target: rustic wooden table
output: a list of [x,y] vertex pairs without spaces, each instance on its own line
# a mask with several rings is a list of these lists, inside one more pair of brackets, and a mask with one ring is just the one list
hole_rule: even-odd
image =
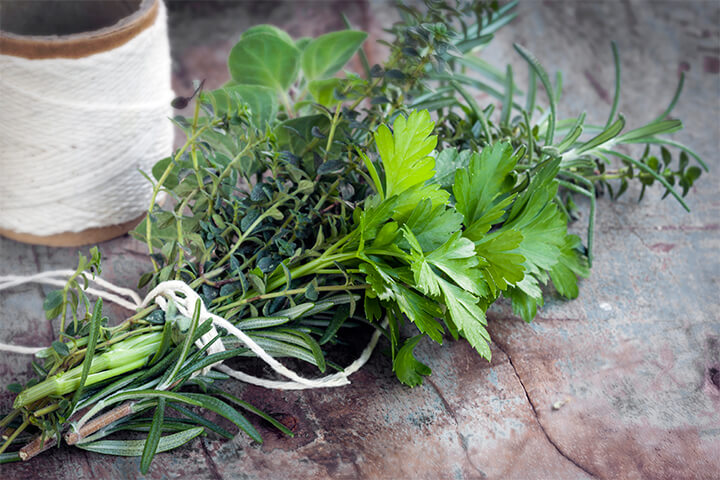
[[[490,313],[494,361],[485,363],[463,342],[421,346],[419,353],[435,374],[421,387],[410,389],[400,385],[379,353],[344,389],[285,393],[233,384],[233,392],[292,423],[297,435],[290,440],[258,424],[267,441],[259,446],[240,435],[230,442],[211,436],[193,441],[189,446],[157,456],[148,478],[539,478],[543,479],[614,478],[720,478],[720,214],[718,156],[720,149],[720,3],[711,1],[665,2],[538,2],[521,3],[518,19],[499,33],[485,57],[499,65],[511,61],[517,73],[526,71],[511,42],[519,42],[531,48],[551,72],[565,71],[562,113],[575,114],[587,109],[590,118],[602,121],[610,108],[613,74],[609,41],[615,38],[621,50],[623,70],[622,110],[631,126],[658,115],[669,101],[681,70],[687,73],[686,89],[675,112],[687,127],[676,138],[695,147],[714,171],[695,186],[688,198],[693,213],[687,214],[671,198],[661,202],[659,192],[653,190],[640,205],[634,188],[617,203],[601,197],[597,224],[596,259],[591,278],[582,282],[580,297],[571,303],[552,298],[530,326],[514,317],[505,303]],[[344,9],[356,23],[377,33],[393,18],[386,3],[313,2],[296,3],[176,4],[170,9],[176,91],[187,94],[191,78],[206,78],[211,88],[226,80],[224,61],[234,38],[250,24],[269,21],[288,28],[293,35],[316,34],[341,27],[334,15]],[[107,457],[68,448],[54,449],[28,463],[0,466],[1,478],[107,479],[139,477],[139,459]],[[43,287],[27,286],[0,295],[0,340],[26,344],[50,343],[55,332],[42,315]],[[73,267],[77,250],[34,247],[0,239],[0,273],[28,274],[48,269]],[[106,279],[132,286],[147,263],[142,247],[126,236],[101,245]],[[29,374],[27,357],[5,355],[0,361],[0,385],[25,380]],[[11,394],[0,393],[0,409],[9,408]]]

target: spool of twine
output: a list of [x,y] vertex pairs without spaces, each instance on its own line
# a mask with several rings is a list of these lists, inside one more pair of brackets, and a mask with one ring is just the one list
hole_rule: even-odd
[[172,151],[171,98],[170,60],[165,8],[161,0],[45,1],[3,0],[0,4],[0,235],[24,242],[56,246],[75,246],[99,242],[124,234],[138,223],[149,204],[152,185],[139,171],[150,172],[153,164]]

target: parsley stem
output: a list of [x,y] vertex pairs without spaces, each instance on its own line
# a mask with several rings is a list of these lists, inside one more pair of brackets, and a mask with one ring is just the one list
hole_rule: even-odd
[[354,268],[349,268],[342,270],[336,268],[334,269],[321,269],[317,270],[316,274],[327,275],[342,275],[345,273],[352,273],[359,274],[363,273],[358,269]]
[[[128,338],[138,336],[147,333],[160,331],[163,327],[160,325],[155,325],[133,330],[120,335],[113,336],[112,338],[102,343],[100,343],[95,347],[98,349],[104,348],[118,343]],[[86,353],[86,349],[80,349],[72,353],[70,364],[74,364],[77,360],[73,357],[77,356],[81,357]],[[120,326],[127,325],[129,328],[129,322],[125,321]],[[86,339],[84,343],[88,343]]]
[[[306,275],[314,273],[318,270],[334,265],[335,261],[341,263],[356,258],[356,252],[350,253],[343,253],[332,255],[324,255],[313,260],[290,271],[291,278],[300,278]],[[285,283],[286,280],[284,276],[280,276],[277,278],[269,282],[265,290],[273,291]]]
[[[305,293],[309,288],[309,286],[299,288],[279,291],[245,298],[223,306],[216,311],[219,313],[224,312],[233,308],[257,301]],[[327,292],[353,290],[364,290],[370,285],[366,284],[359,284],[355,285],[336,285],[315,287],[315,290],[319,292]]]

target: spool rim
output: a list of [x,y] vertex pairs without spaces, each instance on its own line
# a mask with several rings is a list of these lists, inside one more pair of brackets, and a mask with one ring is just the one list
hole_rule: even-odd
[[158,14],[160,0],[142,0],[137,10],[112,25],[95,30],[64,35],[22,35],[0,30],[0,54],[8,55],[32,59],[67,58],[80,58],[114,49],[126,43],[153,24]]
[[0,228],[0,236],[16,241],[27,244],[40,245],[54,247],[76,247],[100,243],[126,234],[141,222],[145,218],[144,212],[141,216],[121,224],[90,228],[80,232],[66,232],[47,236],[43,236],[26,233],[17,232]]

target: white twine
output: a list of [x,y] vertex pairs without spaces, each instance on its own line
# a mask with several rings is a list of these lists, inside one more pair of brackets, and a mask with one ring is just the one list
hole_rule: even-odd
[[[247,383],[271,389],[288,390],[334,387],[350,384],[349,376],[359,370],[369,359],[379,339],[380,331],[376,330],[359,358],[341,372],[315,379],[307,379],[284,366],[241,330],[224,318],[209,312],[197,293],[183,281],[163,281],[141,300],[137,293],[88,274],[86,278],[102,288],[89,288],[84,291],[133,311],[147,306],[154,301],[163,311],[167,311],[169,300],[175,304],[179,313],[192,318],[196,304],[200,302],[200,323],[210,319],[213,327],[195,343],[200,349],[219,334],[216,328],[221,328],[238,339],[276,372],[290,380],[284,381],[262,379],[231,368],[219,362],[208,367],[204,371],[214,368],[234,378]],[[27,283],[38,283],[59,286],[64,286],[68,277],[75,272],[69,270],[55,270],[24,276],[13,275],[0,277],[0,291]],[[48,347],[29,347],[0,343],[0,351],[24,354],[33,354]],[[221,339],[217,339],[207,350],[208,354],[226,351]]]
[[173,127],[167,119],[171,114],[170,102],[173,96],[170,80],[170,60],[165,6],[160,0],[157,16],[153,24],[118,48],[81,58],[30,59],[0,54],[0,204],[0,228],[44,236],[124,223],[140,216],[149,204],[152,186],[137,170],[149,172],[154,162],[172,149]]

